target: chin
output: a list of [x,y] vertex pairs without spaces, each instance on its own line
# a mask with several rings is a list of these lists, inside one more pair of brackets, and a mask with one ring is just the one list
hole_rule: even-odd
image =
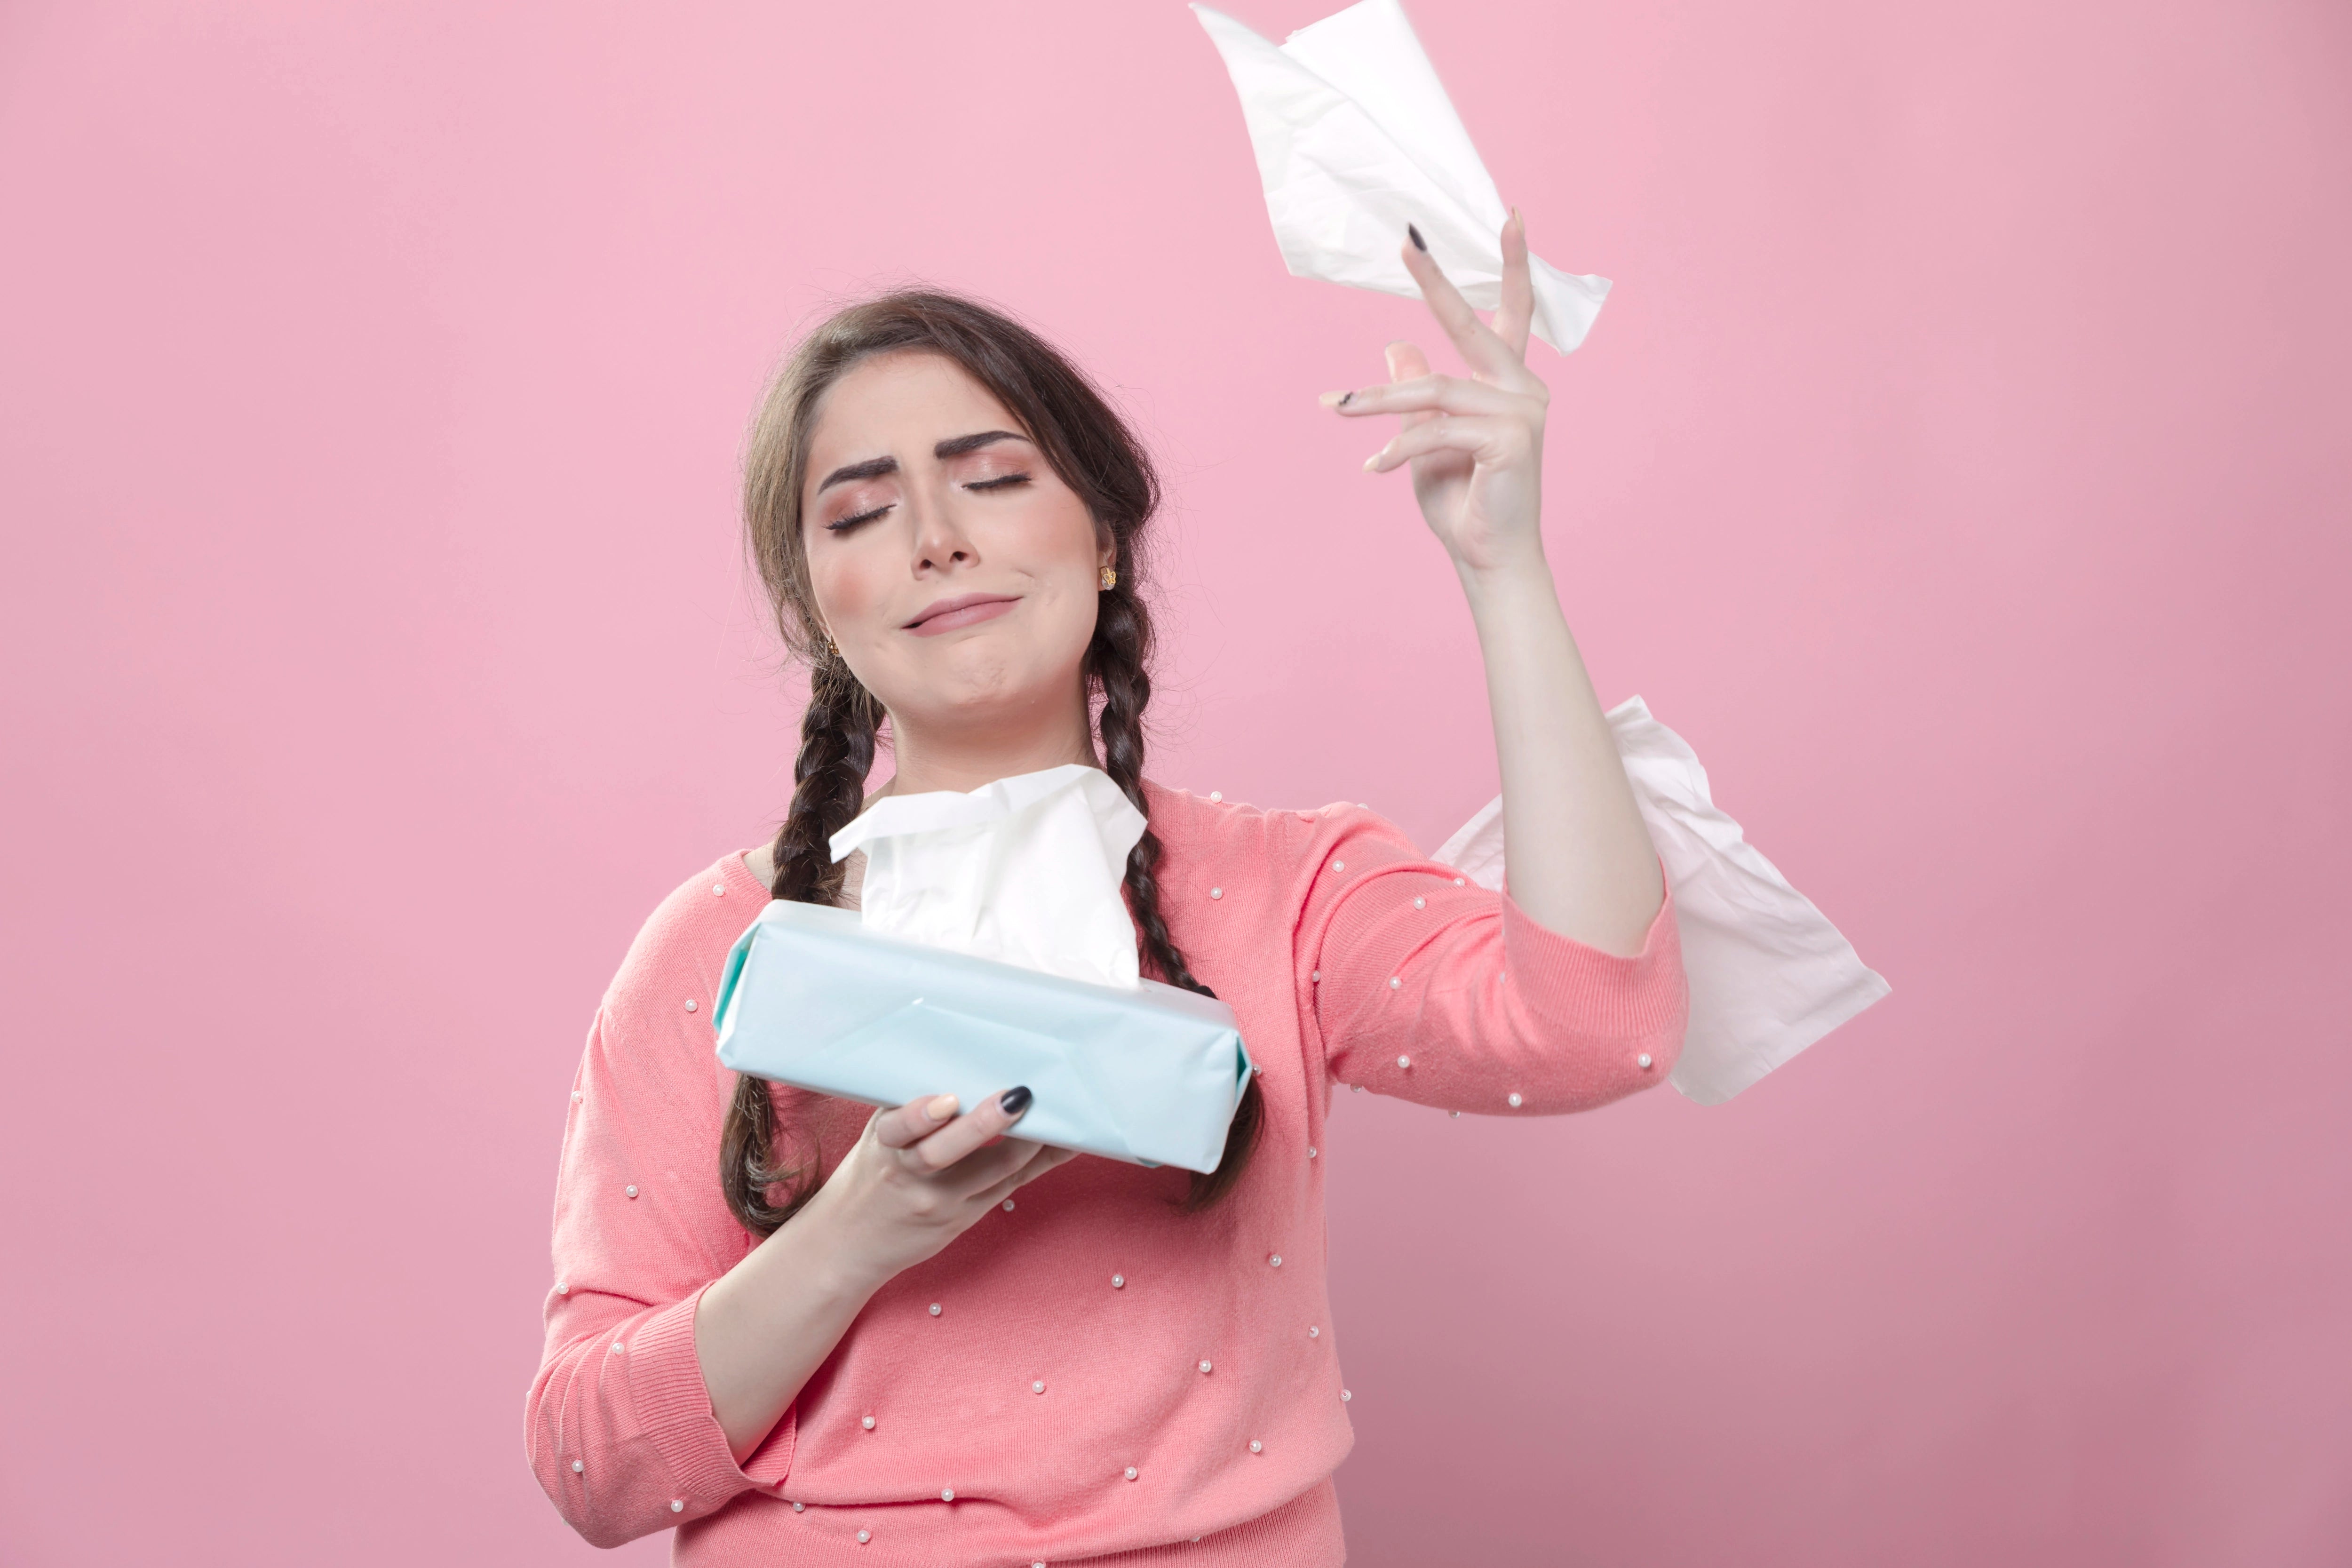
[[1077,658],[1039,658],[1035,650],[1008,645],[1013,640],[976,637],[962,638],[908,672],[913,700],[904,705],[885,703],[917,721],[961,728],[999,714],[1010,716],[1057,702],[1076,679]]

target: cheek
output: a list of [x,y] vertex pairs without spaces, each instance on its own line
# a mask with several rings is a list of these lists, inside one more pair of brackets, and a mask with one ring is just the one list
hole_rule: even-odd
[[1036,495],[1009,521],[1011,531],[1017,537],[1019,552],[1034,571],[1092,580],[1096,573],[1097,531],[1084,503],[1074,492],[1060,488]]
[[828,542],[812,546],[808,556],[811,584],[821,614],[837,640],[861,639],[878,611],[885,592],[884,573],[877,562],[867,558],[874,552],[856,549],[854,544]]

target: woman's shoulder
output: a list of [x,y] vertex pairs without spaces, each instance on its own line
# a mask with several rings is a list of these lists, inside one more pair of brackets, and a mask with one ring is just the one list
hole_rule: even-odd
[[1263,871],[1279,882],[1297,873],[1311,878],[1316,868],[1357,843],[1367,852],[1411,856],[1417,852],[1399,828],[1360,803],[1335,802],[1314,807],[1266,807],[1230,799],[1219,789],[1202,795],[1145,781],[1150,820],[1171,861],[1226,863]]
[[604,998],[607,1012],[703,1013],[711,1005],[729,950],[768,902],[768,891],[747,868],[743,852],[730,851],[668,892],[643,921]]
[[1199,794],[1147,778],[1143,784],[1148,816],[1152,830],[1169,855],[1185,857],[1217,853],[1231,847],[1263,847],[1288,837],[1281,818],[1288,814],[1226,798],[1221,790]]

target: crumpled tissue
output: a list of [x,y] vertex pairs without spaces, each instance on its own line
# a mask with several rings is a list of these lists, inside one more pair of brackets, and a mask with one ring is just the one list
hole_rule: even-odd
[[[1634,696],[1610,711],[1609,720],[1674,900],[1691,1005],[1686,1036],[1670,1082],[1702,1105],[1723,1103],[1888,994],[1890,984],[1862,963],[1850,942],[1745,838],[1740,825],[1712,804],[1706,773],[1688,743],[1653,717],[1642,699]],[[1499,795],[1454,835],[1433,857],[1490,889],[1504,885],[1504,826]]]
[[[1396,0],[1365,0],[1294,33],[1278,47],[1234,19],[1202,5],[1192,6],[1227,65],[1242,105],[1277,241],[1290,273],[1410,298],[1421,293],[1398,254],[1409,223],[1418,227],[1436,259],[1473,307],[1492,310],[1499,305],[1503,262],[1498,234],[1509,213]],[[1567,274],[1530,256],[1534,334],[1565,354],[1582,342],[1611,286],[1607,278]]]
[[782,900],[769,902],[730,951],[713,1016],[721,1064],[741,1072],[868,1104],[894,1105],[948,1091],[968,1107],[1018,1083],[1034,1091],[1019,1136],[1131,1163],[1213,1171],[1252,1068],[1231,1007],[1213,998],[1139,978],[1134,929],[1121,895],[1125,860],[1146,822],[1100,769],[1070,764],[999,781],[976,791],[885,797],[831,840],[836,860],[861,847],[868,857],[858,912]]

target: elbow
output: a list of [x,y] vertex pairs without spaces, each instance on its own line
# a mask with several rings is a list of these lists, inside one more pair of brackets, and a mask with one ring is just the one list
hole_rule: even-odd
[[1678,932],[1667,931],[1668,942],[1656,945],[1631,979],[1617,1010],[1616,1048],[1622,1059],[1630,1060],[1634,1075],[1630,1090],[1650,1088],[1667,1079],[1681,1056],[1690,1018],[1690,992],[1682,963]]
[[1601,1092],[1595,1103],[1616,1100],[1664,1083],[1673,1072],[1683,1050],[1689,1020],[1690,1002],[1687,983],[1676,951],[1673,962],[1654,963],[1616,996],[1605,1026],[1580,1040],[1581,1054],[1596,1072]]
[[676,1522],[666,1515],[647,1521],[641,1510],[625,1505],[634,1489],[614,1468],[622,1463],[618,1456],[583,1444],[576,1430],[565,1443],[561,1412],[547,1411],[540,1389],[535,1388],[527,1406],[526,1456],[536,1479],[561,1519],[589,1545],[605,1549],[617,1547]]
[[1685,977],[1678,963],[1657,982],[1657,1005],[1641,1027],[1635,1029],[1622,1048],[1631,1052],[1638,1079],[1634,1089],[1646,1089],[1665,1081],[1678,1062],[1686,1035],[1689,1017],[1689,994]]
[[1654,1043],[1648,1047],[1659,1059],[1661,1074],[1671,1069],[1682,1053],[1690,1020],[1691,998],[1687,977],[1676,953],[1677,961],[1661,984],[1665,994],[1664,1004],[1654,1035]]
[[1684,1034],[1679,1026],[1672,1029],[1618,1037],[1608,1041],[1603,1048],[1585,1055],[1584,1068],[1566,1089],[1564,1109],[1574,1110],[1594,1110],[1658,1087],[1668,1079],[1679,1057]]
[[566,1521],[587,1544],[601,1549],[614,1549],[650,1533],[654,1529],[667,1527],[659,1524],[635,1529],[617,1528],[613,1521],[566,1515]]
[[1636,1077],[1630,1092],[1654,1088],[1668,1080],[1679,1058],[1684,1035],[1679,1026],[1671,1032],[1634,1041],[1630,1046]]
[[1553,1064],[1564,1080],[1574,1080],[1568,1109],[1585,1109],[1652,1087],[1671,1074],[1683,1048],[1690,1011],[1690,996],[1671,896],[1663,895],[1636,952],[1617,955],[1551,934],[1506,906],[1506,1016],[1522,1036],[1529,1051]]
[[1688,1025],[1688,994],[1677,965],[1622,999],[1624,1005],[1605,1025],[1560,1029],[1539,1043],[1531,1041],[1528,1055],[1549,1066],[1550,1083],[1538,1083],[1527,1097],[1528,1109],[1554,1112],[1594,1110],[1665,1083],[1680,1058]]
[[[587,1460],[557,1460],[551,1464],[534,1461],[533,1469],[545,1494],[562,1521],[587,1544],[603,1549],[615,1548],[677,1521],[664,1518],[649,1522],[624,1517],[619,1511],[597,1506],[589,1482]],[[583,1465],[579,1472],[571,1468],[573,1462]]]

